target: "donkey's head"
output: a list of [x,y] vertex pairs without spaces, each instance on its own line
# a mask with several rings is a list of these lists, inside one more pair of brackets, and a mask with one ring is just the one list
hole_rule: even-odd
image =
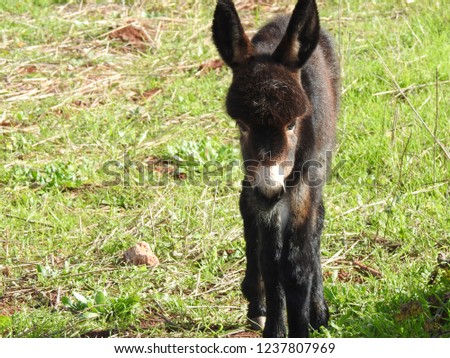
[[296,6],[284,34],[279,34],[282,25],[259,33],[251,42],[245,33],[232,0],[218,0],[213,23],[213,40],[223,60],[233,71],[233,80],[228,93],[226,104],[229,115],[237,121],[241,134],[241,146],[246,172],[247,180],[254,189],[265,197],[271,199],[279,197],[285,189],[285,181],[293,172],[297,149],[303,136],[305,119],[311,115],[311,105],[301,83],[300,70],[307,61],[318,44],[320,27],[316,4],[314,0],[300,0]]

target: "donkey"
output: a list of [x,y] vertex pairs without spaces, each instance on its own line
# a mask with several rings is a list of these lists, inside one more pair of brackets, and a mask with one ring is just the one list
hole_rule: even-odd
[[[320,28],[316,0],[299,0],[291,16],[281,16],[260,29],[250,41],[246,35],[232,0],[217,0],[212,29],[214,44],[225,63],[232,69],[233,77],[226,100],[227,113],[236,121],[240,131],[240,142],[245,172],[240,199],[240,211],[243,218],[247,265],[242,287],[243,293],[249,303],[247,316],[254,329],[263,329],[263,337],[308,337],[310,326],[314,329],[328,325],[329,313],[323,290],[323,281],[320,260],[320,242],[325,212],[321,196],[327,172],[325,163],[333,149],[339,101],[339,67],[330,35]],[[287,311],[287,328],[285,322],[285,311]]]

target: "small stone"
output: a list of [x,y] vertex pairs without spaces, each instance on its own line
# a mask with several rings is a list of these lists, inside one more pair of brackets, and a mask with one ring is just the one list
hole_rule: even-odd
[[155,255],[150,248],[149,244],[145,242],[139,242],[135,245],[124,252],[124,260],[128,263],[134,265],[145,265],[153,267],[157,266],[159,264],[159,260]]

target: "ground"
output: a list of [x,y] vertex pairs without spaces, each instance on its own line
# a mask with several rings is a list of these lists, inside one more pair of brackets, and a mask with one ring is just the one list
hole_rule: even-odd
[[[244,246],[238,201],[241,176],[237,128],[224,111],[224,97],[232,76],[221,62],[211,40],[212,2],[202,0],[69,2],[58,0],[16,1],[6,0],[0,3],[0,308],[0,337],[211,337],[260,336],[250,330],[245,318],[246,303],[239,289],[245,266]],[[450,280],[448,258],[450,254],[449,178],[450,62],[450,3],[445,1],[348,1],[318,1],[322,25],[334,35],[342,73],[342,99],[336,150],[333,154],[332,173],[325,191],[326,219],[322,248],[326,298],[331,308],[330,326],[314,333],[314,337],[449,337]],[[292,10],[295,1],[263,1],[236,0],[244,25],[250,34],[274,15]],[[142,240],[148,243],[161,262],[156,267],[130,266],[123,261],[123,251]]]

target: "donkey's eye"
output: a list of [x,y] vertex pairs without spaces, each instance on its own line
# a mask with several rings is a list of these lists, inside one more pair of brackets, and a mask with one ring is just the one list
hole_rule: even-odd
[[288,131],[293,131],[295,129],[296,125],[295,123],[292,123],[290,124],[286,127]]
[[237,122],[237,125],[241,133],[242,134],[246,134],[248,131],[248,127],[244,124],[241,122]]

